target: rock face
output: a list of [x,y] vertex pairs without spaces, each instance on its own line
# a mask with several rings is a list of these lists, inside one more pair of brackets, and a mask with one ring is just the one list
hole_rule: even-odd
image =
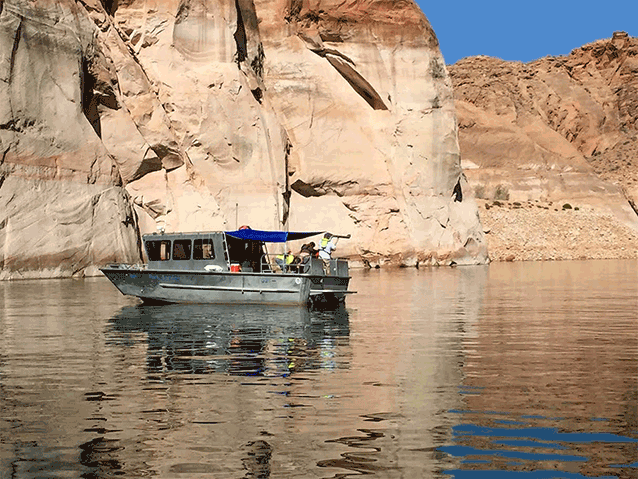
[[117,260],[129,260],[139,256],[133,211],[121,183],[117,167],[98,135],[100,124],[95,112],[96,105],[110,102],[113,94],[107,68],[108,64],[95,47],[93,35],[95,28],[84,11],[74,1],[18,2],[0,1],[0,142],[2,154],[0,158],[0,278],[43,276],[64,276],[94,269],[94,264]]
[[86,274],[108,261],[134,261],[140,259],[139,234],[163,227],[168,231],[233,229],[243,224],[262,229],[318,230],[352,234],[353,240],[340,243],[340,253],[363,263],[438,264],[486,262],[487,254],[475,202],[464,193],[467,185],[461,169],[451,85],[434,33],[413,1],[365,0],[346,2],[331,0],[0,0],[0,144],[0,278]]
[[525,64],[484,57],[466,58],[448,67],[454,84],[461,150],[465,172],[479,203],[483,224],[490,231],[487,236],[491,259],[525,259],[638,258],[638,218],[635,205],[638,197],[638,40],[618,31],[612,39],[598,41],[575,50],[567,57],[549,57]]

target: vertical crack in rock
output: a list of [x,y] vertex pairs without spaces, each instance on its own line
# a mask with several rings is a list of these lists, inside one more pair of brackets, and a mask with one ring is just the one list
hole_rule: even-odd
[[261,79],[263,75],[263,70],[264,52],[260,37],[259,26],[259,20],[256,13],[256,9],[253,0],[236,0],[236,6],[238,15],[241,19],[241,27],[243,30],[245,38],[246,58],[249,62],[251,68],[255,74]]
[[253,95],[253,96],[257,102],[261,103],[263,98],[263,93],[261,88],[259,87],[252,89],[251,92]]
[[96,79],[89,71],[88,61],[83,57],[81,68],[80,89],[82,97],[82,109],[85,116],[93,128],[99,138],[101,138],[101,123],[98,108],[98,98],[95,93]]
[[246,35],[241,8],[239,4],[239,0],[235,0],[235,4],[237,15],[237,28],[234,34],[235,41],[237,46],[236,61],[239,65],[247,59],[247,40]]
[[284,19],[289,23],[295,22],[299,20],[299,15],[303,7],[303,0],[289,0],[289,4]]
[[264,55],[263,45],[260,41],[257,46],[257,50],[256,54],[251,62],[251,68],[259,78],[263,78],[263,66],[265,54]]
[[188,17],[191,9],[190,2],[183,0],[181,0],[176,14],[174,23],[177,24],[184,22]]
[[463,198],[462,190],[461,185],[461,179],[460,176],[453,190],[452,197],[455,202],[462,202]]
[[109,15],[114,16],[118,8],[119,0],[101,0],[102,5],[105,10]]
[[[258,20],[253,0],[235,0],[235,5],[237,17],[237,28],[233,36],[235,40],[237,49],[236,60],[239,69],[247,75],[249,80],[250,90],[256,100],[260,103],[262,102],[264,89],[263,80],[263,73],[264,53],[263,46],[260,39]],[[248,67],[247,71],[242,68],[242,64],[246,64]]]
[[[12,49],[9,61],[9,71],[6,79],[2,79],[7,82],[7,88],[10,89],[13,84],[13,78],[17,53],[21,37],[24,18],[21,15],[13,14],[19,17],[19,22],[15,32],[12,47]],[[15,119],[12,95],[8,94],[8,105],[10,112],[9,120],[7,123],[0,125],[0,129],[12,129],[19,128]],[[2,160],[0,164],[4,163],[5,158],[9,148],[7,148],[3,155]],[[0,12],[2,11],[4,2],[0,1]]]
[[[0,158],[0,166],[5,162],[6,156],[10,149],[10,146],[6,146],[2,152],[2,156]],[[1,143],[0,141],[0,146],[2,146]],[[2,128],[1,124],[0,127],[1,128]],[[1,182],[0,185],[1,187]],[[4,181],[3,179],[2,181]]]
[[284,157],[285,179],[284,191],[282,195],[283,196],[282,217],[282,225],[287,226],[288,221],[290,213],[291,201],[291,195],[292,191],[289,179],[291,175],[289,164],[290,153],[292,148],[292,144],[286,134],[284,149]]
[[14,40],[11,54],[10,58],[9,73],[8,78],[10,84],[13,77],[13,75],[15,65],[15,61],[20,40],[22,34],[23,18],[22,16],[19,16],[20,20],[14,36]]
[[[276,205],[275,216],[277,222],[282,229],[285,225],[284,220],[283,207],[280,201],[279,194],[281,187],[281,182],[277,180],[277,159],[274,152],[270,131],[271,131],[267,120],[266,115],[261,115],[261,122],[266,142],[268,159],[270,168],[270,172],[273,191],[273,195]],[[285,197],[286,189],[282,194],[285,202],[286,195]],[[278,217],[280,212],[282,212],[282,216]],[[285,176],[287,177],[285,170],[284,172]]]

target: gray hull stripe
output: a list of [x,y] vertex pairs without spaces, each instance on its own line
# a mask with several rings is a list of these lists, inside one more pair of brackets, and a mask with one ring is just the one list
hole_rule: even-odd
[[176,284],[160,283],[159,286],[169,289],[180,289],[203,290],[228,291],[239,292],[245,293],[246,292],[267,293],[299,293],[299,290],[291,289],[286,290],[284,289],[257,289],[234,287],[228,287],[197,285],[182,285]]

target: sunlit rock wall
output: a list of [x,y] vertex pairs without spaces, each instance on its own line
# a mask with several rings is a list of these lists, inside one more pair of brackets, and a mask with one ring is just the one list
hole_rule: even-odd
[[82,6],[73,1],[0,1],[0,279],[39,276],[67,276],[89,270],[95,272],[94,265],[117,260],[132,260],[139,256],[134,216],[126,191],[122,188],[117,166],[99,136],[99,120],[94,109],[100,101],[111,102],[110,82],[99,85],[109,64],[96,47],[94,36],[95,27]]
[[[3,1],[0,17],[1,105],[0,139],[3,153],[0,169],[0,258],[2,277],[82,274],[105,262],[139,260],[138,234],[164,227],[167,231],[233,229],[243,224],[262,229],[279,228],[325,230],[353,236],[339,245],[339,253],[365,264],[439,264],[484,262],[487,254],[475,204],[465,193],[466,183],[461,171],[451,86],[435,35],[414,2],[362,1],[346,3],[333,1],[189,0],[38,0],[33,2]],[[74,224],[51,213],[53,209],[73,213]]]
[[352,233],[351,251],[372,262],[390,259],[394,263],[432,262],[437,263],[485,261],[485,250],[474,203],[462,195],[465,184],[461,171],[452,90],[436,38],[426,18],[413,2],[365,1],[347,3],[335,1],[270,1],[256,1],[266,58],[264,74],[269,99],[285,129],[291,146],[287,169],[291,190],[291,227],[329,229]]

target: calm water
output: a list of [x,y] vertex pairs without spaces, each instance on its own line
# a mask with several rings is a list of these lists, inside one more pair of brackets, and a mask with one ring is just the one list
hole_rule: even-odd
[[185,306],[143,306],[123,296],[104,279],[0,283],[0,478],[102,478],[113,477],[206,478],[319,478],[368,476],[382,478],[525,478],[638,477],[638,261],[577,262],[494,264],[488,267],[355,271],[352,285],[359,293],[348,298],[347,307],[336,311],[310,311],[296,308]]

